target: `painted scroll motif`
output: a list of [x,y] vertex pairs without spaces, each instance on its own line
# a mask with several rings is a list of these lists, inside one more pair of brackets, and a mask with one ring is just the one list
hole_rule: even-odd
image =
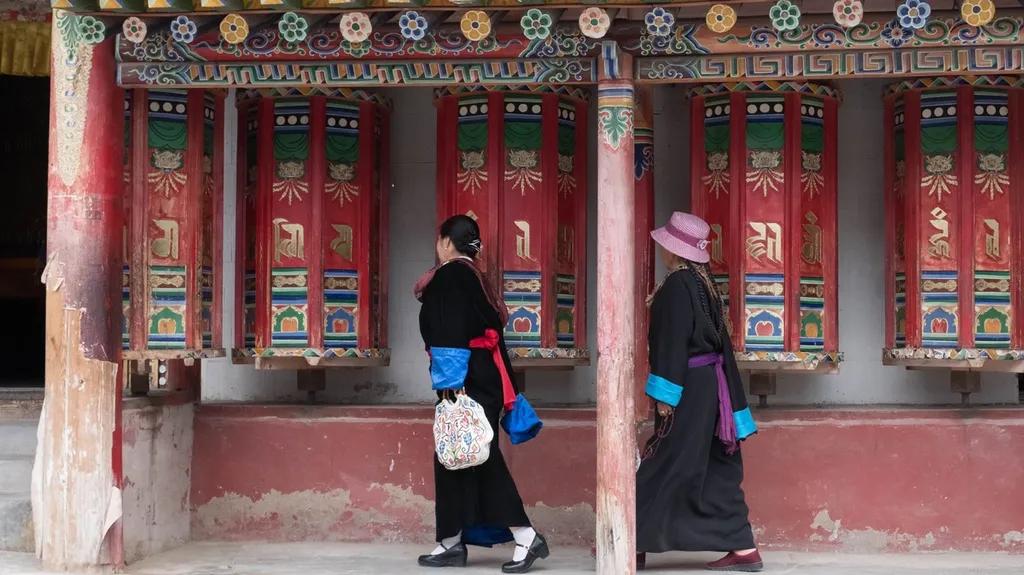
[[799,283],[800,327],[800,351],[823,351],[825,344],[824,337],[826,316],[825,303],[824,251],[825,231],[822,220],[828,205],[825,195],[832,194],[834,188],[827,186],[824,173],[825,135],[825,107],[822,99],[805,96],[801,100],[800,185],[800,279]]
[[244,219],[243,286],[242,303],[244,311],[243,327],[243,347],[251,348],[256,346],[256,263],[257,225],[256,221],[259,178],[258,158],[259,128],[258,107],[254,105],[248,109],[244,118],[246,129],[243,160],[245,163],[244,180],[239,184],[244,186],[242,196]]
[[363,196],[359,179],[360,110],[358,104],[328,101],[326,112],[326,168],[323,204],[324,215],[314,214],[314,217],[322,217],[324,222],[322,235],[324,244],[321,248],[324,262],[323,294],[324,310],[324,346],[328,348],[356,348],[358,341],[359,303],[358,298],[360,281],[355,250],[357,234],[368,233],[358,226],[360,204],[371,199]]
[[576,133],[576,106],[570,102],[560,102],[558,108],[557,223],[555,266],[556,275],[555,288],[556,309],[555,318],[555,333],[558,347],[576,347],[575,323],[576,319],[576,252],[577,232],[576,227],[579,190],[577,182]]
[[151,349],[184,349],[186,344],[187,315],[186,310],[186,256],[182,233],[186,220],[187,202],[185,190],[188,180],[185,168],[188,137],[187,121],[188,111],[188,92],[176,91],[152,91],[148,93],[148,163],[146,181],[149,203],[149,222],[146,241],[149,247],[149,310],[147,324],[147,347]]
[[704,216],[711,228],[709,249],[711,257],[709,264],[714,279],[723,299],[725,317],[731,323],[732,316],[729,312],[729,255],[727,247],[727,239],[730,235],[730,192],[732,184],[731,177],[730,144],[730,122],[731,106],[729,96],[708,97],[704,103],[704,157],[702,181],[705,210]]
[[785,317],[784,277],[785,269],[783,216],[785,212],[785,181],[783,157],[784,137],[784,99],[782,94],[749,94],[746,104],[746,220],[744,245],[746,253],[744,344],[747,351],[782,351],[784,347]]
[[907,345],[907,317],[906,300],[907,296],[906,267],[906,200],[907,196],[906,183],[905,113],[902,100],[897,100],[893,110],[893,160],[894,164],[891,168],[893,175],[893,188],[892,192],[895,227],[894,232],[894,245],[891,246],[894,278],[893,303],[894,343],[898,348]]
[[1009,96],[1007,91],[978,89],[974,92],[973,121],[973,137],[975,161],[973,165],[974,215],[974,337],[976,348],[1009,348],[1011,344],[1012,317],[1010,284],[1011,280],[1011,234],[1013,223],[1011,210],[1009,164]]
[[202,183],[201,198],[202,205],[200,221],[200,272],[197,276],[201,305],[201,329],[202,347],[209,348],[213,346],[213,320],[215,296],[214,289],[214,220],[216,202],[220,199],[216,189],[218,185],[214,168],[215,148],[222,143],[215,141],[216,109],[216,99],[212,93],[204,96],[203,117],[203,150],[201,172]]
[[541,163],[543,99],[541,95],[525,94],[508,94],[504,101],[504,132],[505,156],[502,195],[505,224],[503,237],[504,283],[505,302],[509,312],[509,319],[505,331],[505,339],[512,347],[541,347],[541,334],[543,321],[541,260],[542,220],[544,216],[543,174]]
[[955,91],[923,92],[920,107],[921,134],[920,227],[922,235],[920,239],[921,280],[922,346],[927,347],[956,347],[959,338],[958,253],[957,255],[959,221],[957,205],[961,183],[957,169],[959,158],[957,130],[957,95]]
[[306,242],[312,219],[309,207],[309,200],[310,110],[308,100],[279,100],[274,103],[272,202],[271,235],[271,345],[277,347],[305,347],[309,343],[308,308],[308,260]]

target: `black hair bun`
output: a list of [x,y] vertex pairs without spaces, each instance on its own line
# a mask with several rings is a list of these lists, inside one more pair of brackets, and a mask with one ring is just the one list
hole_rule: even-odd
[[440,236],[451,240],[457,251],[464,255],[475,258],[480,253],[482,246],[479,227],[476,221],[465,215],[457,215],[449,218],[441,225]]

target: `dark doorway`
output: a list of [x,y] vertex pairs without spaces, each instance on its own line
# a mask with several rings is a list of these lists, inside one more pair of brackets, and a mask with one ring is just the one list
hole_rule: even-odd
[[0,212],[4,216],[0,226],[0,316],[3,320],[0,330],[0,346],[5,361],[0,362],[0,388],[25,387],[42,387],[44,370],[44,337],[45,291],[39,279],[45,263],[49,98],[49,78],[12,77],[0,75],[0,174]]

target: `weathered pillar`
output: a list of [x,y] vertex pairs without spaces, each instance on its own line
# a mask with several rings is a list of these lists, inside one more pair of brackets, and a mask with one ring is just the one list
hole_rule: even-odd
[[48,263],[41,279],[46,285],[46,339],[45,394],[33,480],[33,504],[37,552],[47,570],[73,569],[120,561],[120,539],[113,528],[120,518],[120,397],[117,373],[120,344],[120,306],[122,207],[123,93],[116,86],[112,41],[104,41],[104,24],[91,17],[76,17],[58,10],[54,19],[52,52],[53,66],[50,125],[48,228]]
[[603,575],[628,575],[635,572],[635,504],[634,351],[634,300],[636,289],[633,170],[634,151],[633,144],[634,92],[631,57],[618,51],[616,42],[605,42],[602,51],[602,71],[598,87],[598,224],[597,296],[598,300],[597,347],[598,351],[597,384],[597,572]]
[[635,253],[637,284],[637,290],[634,296],[635,308],[635,364],[634,368],[635,404],[636,420],[638,424],[647,421],[652,411],[645,390],[649,368],[648,361],[648,313],[647,298],[654,288],[654,244],[649,232],[654,228],[654,172],[653,85],[636,86],[635,96],[634,157]]

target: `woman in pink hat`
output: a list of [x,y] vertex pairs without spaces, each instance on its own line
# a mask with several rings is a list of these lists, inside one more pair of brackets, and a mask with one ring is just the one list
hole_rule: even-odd
[[756,431],[734,357],[724,316],[722,299],[708,270],[709,225],[694,215],[675,212],[666,226],[651,232],[670,273],[651,298],[649,342],[650,373],[645,391],[656,403],[655,433],[645,447],[637,474],[637,535],[638,567],[643,569],[647,552],[686,551],[721,551],[729,554],[707,565],[708,569],[726,571],[760,571],[764,566],[755,545],[741,483],[744,475],[739,443]]

